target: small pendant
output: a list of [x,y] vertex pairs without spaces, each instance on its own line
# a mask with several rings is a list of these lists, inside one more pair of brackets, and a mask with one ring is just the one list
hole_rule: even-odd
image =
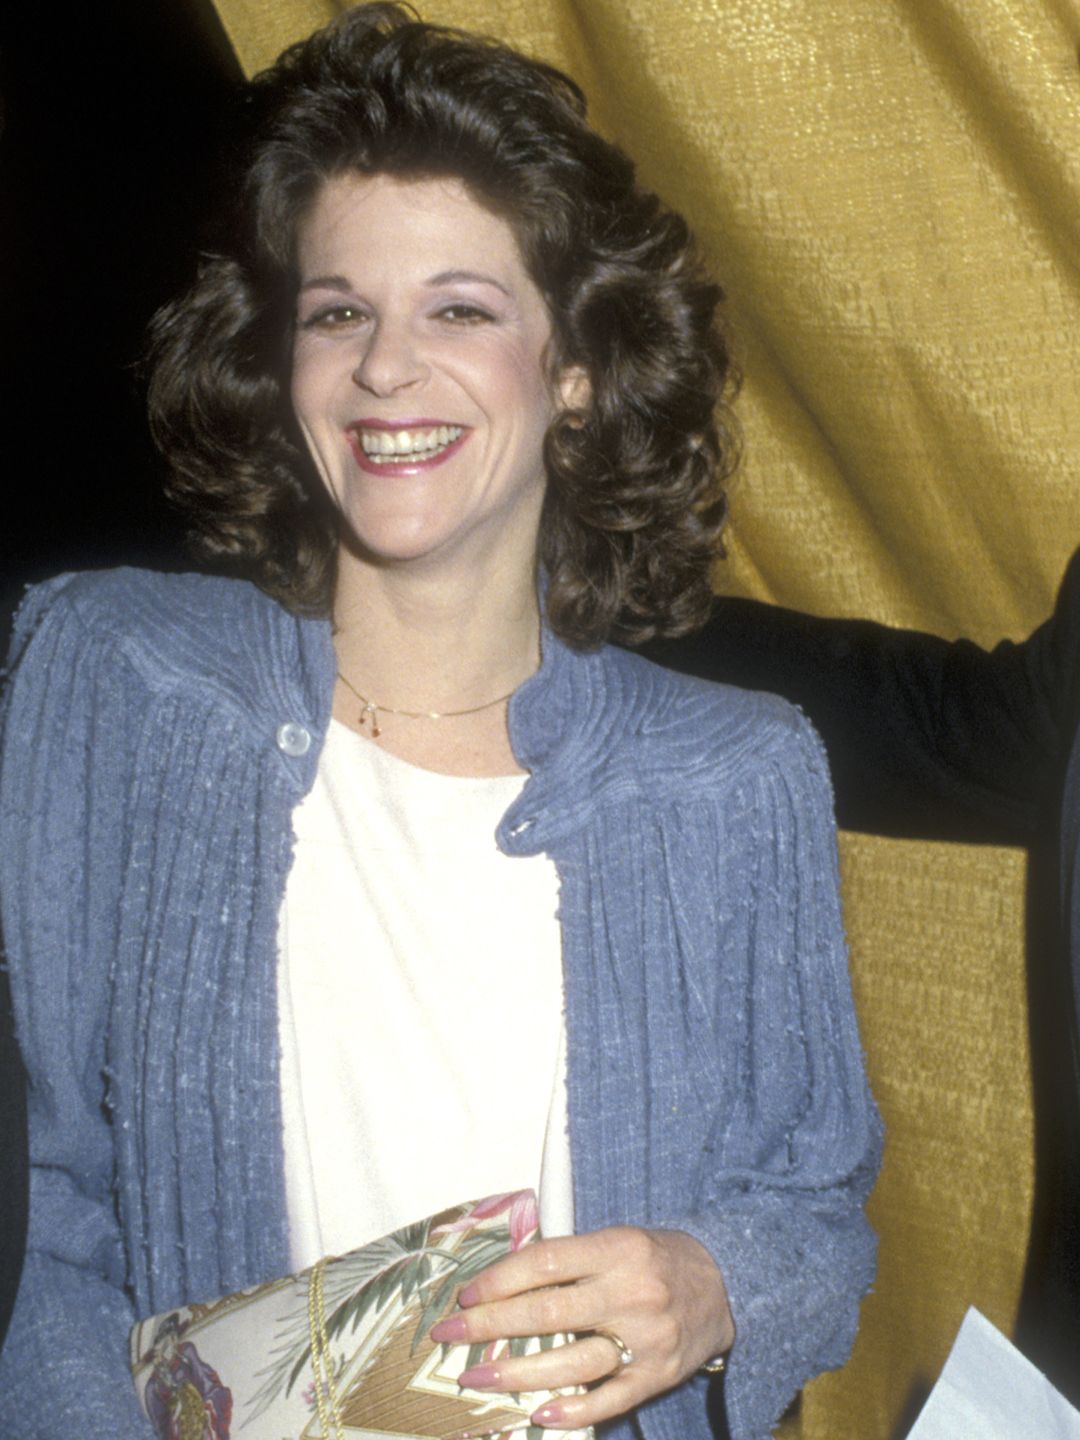
[[381,733],[377,718],[377,706],[369,700],[364,706],[359,717],[358,724],[362,727],[366,724],[369,718],[371,723],[371,737],[376,740]]

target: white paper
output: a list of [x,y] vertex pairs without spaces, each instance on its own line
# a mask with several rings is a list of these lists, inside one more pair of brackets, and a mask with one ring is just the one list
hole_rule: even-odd
[[941,1375],[907,1440],[1080,1440],[1080,1414],[1018,1350],[976,1309],[969,1309]]

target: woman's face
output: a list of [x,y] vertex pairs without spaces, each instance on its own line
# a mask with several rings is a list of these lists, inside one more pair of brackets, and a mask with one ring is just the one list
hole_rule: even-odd
[[327,182],[297,233],[300,280],[292,361],[291,401],[315,465],[343,519],[345,544],[375,563],[421,566],[490,560],[533,565],[545,482],[541,451],[543,437],[557,405],[544,366],[551,328],[545,302],[524,268],[514,235],[506,223],[479,205],[459,180],[345,175]]

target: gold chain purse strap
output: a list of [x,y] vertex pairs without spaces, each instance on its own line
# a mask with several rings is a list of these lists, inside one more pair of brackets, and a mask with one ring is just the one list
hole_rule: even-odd
[[322,1436],[328,1440],[331,1434],[330,1425],[332,1421],[335,1440],[344,1440],[337,1387],[325,1320],[324,1281],[325,1260],[321,1260],[309,1270],[308,1293],[308,1313],[315,1398]]

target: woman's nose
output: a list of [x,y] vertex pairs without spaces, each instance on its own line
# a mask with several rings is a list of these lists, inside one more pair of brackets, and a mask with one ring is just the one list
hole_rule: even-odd
[[353,372],[353,382],[373,395],[385,396],[417,383],[426,376],[426,367],[408,327],[381,321],[369,336],[363,353]]

